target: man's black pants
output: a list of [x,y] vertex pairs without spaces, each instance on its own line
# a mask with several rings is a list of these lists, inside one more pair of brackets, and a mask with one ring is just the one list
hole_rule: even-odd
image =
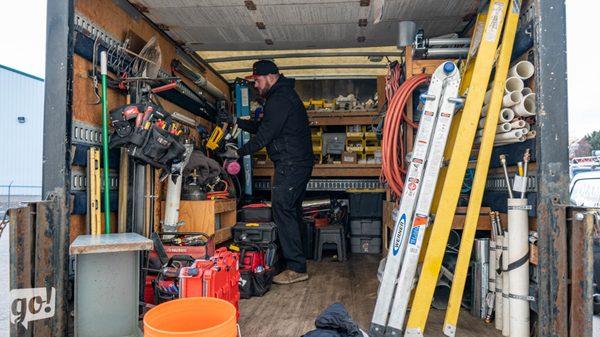
[[275,173],[272,191],[272,208],[274,221],[278,229],[278,233],[281,249],[286,265],[287,269],[302,273],[306,273],[306,258],[303,251],[302,241],[300,230],[302,223],[302,203],[306,190],[307,185],[311,175],[312,167],[308,167],[285,165],[279,165],[275,166]]

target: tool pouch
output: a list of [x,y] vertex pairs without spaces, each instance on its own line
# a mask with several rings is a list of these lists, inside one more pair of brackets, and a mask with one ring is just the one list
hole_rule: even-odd
[[168,165],[174,164],[180,162],[183,158],[186,149],[182,143],[176,140],[171,143],[171,144],[165,155],[161,157],[160,161],[166,163],[171,163]]
[[[141,120],[143,112],[147,109],[148,105],[144,104],[137,104],[135,105],[124,105],[110,111],[110,118],[113,131],[110,137],[109,144],[110,148],[123,147],[127,147],[129,155],[138,161],[164,170],[169,173],[179,173],[177,172],[171,172],[171,166],[183,160],[184,158],[185,149],[178,136],[172,134],[162,128],[156,126],[155,122],[159,120],[170,122],[170,114],[160,111],[157,106],[151,105],[154,112],[148,121],[151,122],[149,129],[144,127],[145,122]],[[131,110],[140,112],[136,114],[128,113]]]
[[143,146],[143,154],[148,157],[158,161],[165,155],[171,146],[171,144],[175,141],[169,133],[162,129],[154,126],[152,126],[148,131],[148,132],[145,144]]

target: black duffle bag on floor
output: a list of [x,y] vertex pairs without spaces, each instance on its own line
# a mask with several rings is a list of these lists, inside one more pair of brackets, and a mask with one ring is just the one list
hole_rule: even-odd
[[253,297],[260,297],[267,293],[270,290],[275,272],[274,268],[266,268],[261,271],[257,272],[249,270],[241,270],[239,283],[240,297],[245,299]]

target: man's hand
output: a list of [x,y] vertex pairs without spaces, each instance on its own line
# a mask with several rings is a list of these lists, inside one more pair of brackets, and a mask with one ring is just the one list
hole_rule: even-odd
[[220,157],[224,159],[235,160],[239,158],[238,151],[238,149],[236,145],[232,143],[227,143],[224,150],[218,154]]
[[223,123],[234,124],[235,124],[236,120],[236,118],[231,114],[224,110],[220,110],[217,114],[217,122],[221,124]]

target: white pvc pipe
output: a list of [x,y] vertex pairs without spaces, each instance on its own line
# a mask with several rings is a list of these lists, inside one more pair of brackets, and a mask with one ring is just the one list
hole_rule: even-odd
[[500,111],[500,115],[499,120],[500,122],[505,123],[509,122],[514,119],[515,115],[514,111],[512,109],[508,108],[505,108]]
[[488,105],[491,99],[492,89],[488,90],[485,94],[484,99],[484,105]]
[[525,136],[526,139],[532,139],[536,137],[536,131],[534,130],[532,130],[528,132]]
[[[502,307],[503,311],[502,316],[503,320],[502,329],[502,334],[507,337],[510,336],[510,309],[509,300],[508,296],[510,292],[510,272],[503,272],[503,287],[502,294],[503,302]],[[502,269],[505,270],[508,268],[508,255],[509,233],[508,231],[504,233],[503,245],[503,249],[504,255],[502,261]]]
[[[500,112],[497,123],[500,124],[506,123],[511,121],[514,117],[514,112],[510,111],[504,111],[507,110],[511,110],[507,108],[508,109],[502,109]],[[480,118],[479,124],[479,128],[484,128],[485,123],[487,119],[487,116]]]
[[535,99],[535,95],[536,94],[532,93],[524,97],[522,101],[518,104],[513,107],[514,112],[519,116],[524,117],[534,116],[536,113]]
[[513,139],[500,141],[496,141],[494,142],[494,146],[499,146],[516,143],[523,142],[527,139],[526,138],[525,136],[521,136],[521,137]]
[[521,120],[516,120],[509,123],[511,124],[512,129],[525,128],[527,123],[525,121]]
[[522,96],[525,96],[532,93],[533,92],[531,88],[527,87],[524,87],[522,91],[520,92],[524,95]]
[[505,93],[508,93],[516,91],[522,91],[524,87],[524,85],[523,80],[522,80],[518,77],[508,77],[505,82]]
[[[495,239],[492,234],[489,243],[489,272],[488,287],[488,291],[494,296],[493,300],[495,301],[496,284],[496,244]],[[490,232],[493,233],[494,229]]]
[[481,118],[479,122],[479,128],[483,128],[485,124],[485,122],[487,118],[488,117],[483,117],[485,118]]
[[[165,200],[165,215],[163,225],[163,230],[166,232],[176,232],[179,221],[179,209],[181,196],[182,182],[182,173],[176,179],[174,183],[170,176],[167,183],[167,190]],[[184,155],[184,160],[182,164],[181,171],[185,168],[193,150],[193,144],[184,144],[186,149]]]
[[[508,229],[511,234],[509,240],[508,249],[508,263],[511,264],[528,255],[529,248],[528,233],[528,212],[525,208],[527,205],[527,199],[514,199],[508,199]],[[511,337],[530,337],[529,324],[530,316],[529,303],[526,299],[509,298],[510,308],[510,324],[509,329]],[[509,272],[510,295],[522,296],[526,298],[529,294],[529,262],[528,259],[525,263]]]
[[522,129],[514,129],[508,132],[502,133],[497,134],[495,138],[496,141],[500,141],[513,139],[517,139],[524,135],[526,132]]
[[496,133],[504,133],[512,130],[512,127],[510,123],[502,123],[497,126]]
[[[496,134],[500,133],[504,133],[510,131],[511,131],[512,127],[511,127],[510,123],[504,123],[502,124],[498,124],[496,130]],[[478,129],[477,133],[477,137],[482,137],[483,135],[483,129]]]
[[481,110],[481,116],[479,117],[483,117],[482,118],[486,116],[488,111],[489,106],[488,105],[484,105]]
[[531,125],[529,123],[525,122],[524,126],[524,130],[525,128],[528,133],[531,129]]
[[[505,82],[505,94],[510,94],[513,92],[520,92],[522,91],[524,87],[524,83],[523,82],[520,78],[516,77],[509,77]],[[490,89],[486,91],[484,98],[484,105],[488,105],[491,99],[492,89]]]
[[517,77],[523,80],[526,80],[533,76],[535,70],[534,66],[531,62],[527,61],[521,61],[519,62],[509,69],[508,74],[509,77]]
[[523,94],[519,91],[514,91],[507,94],[503,97],[502,106],[503,107],[508,108],[520,103],[523,99]]
[[[496,284],[495,317],[495,328],[498,330],[502,330],[503,324],[503,316],[502,318],[503,310],[503,299],[502,295],[503,281],[503,273],[496,273]],[[496,235],[496,266],[501,269],[501,265],[500,260],[503,253],[503,235]]]
[[[499,120],[499,124],[500,123],[510,122],[513,118],[514,120],[514,111],[511,110],[513,109],[507,108],[502,108],[500,112]],[[481,111],[481,116],[482,118],[487,116],[489,105],[484,105]]]

